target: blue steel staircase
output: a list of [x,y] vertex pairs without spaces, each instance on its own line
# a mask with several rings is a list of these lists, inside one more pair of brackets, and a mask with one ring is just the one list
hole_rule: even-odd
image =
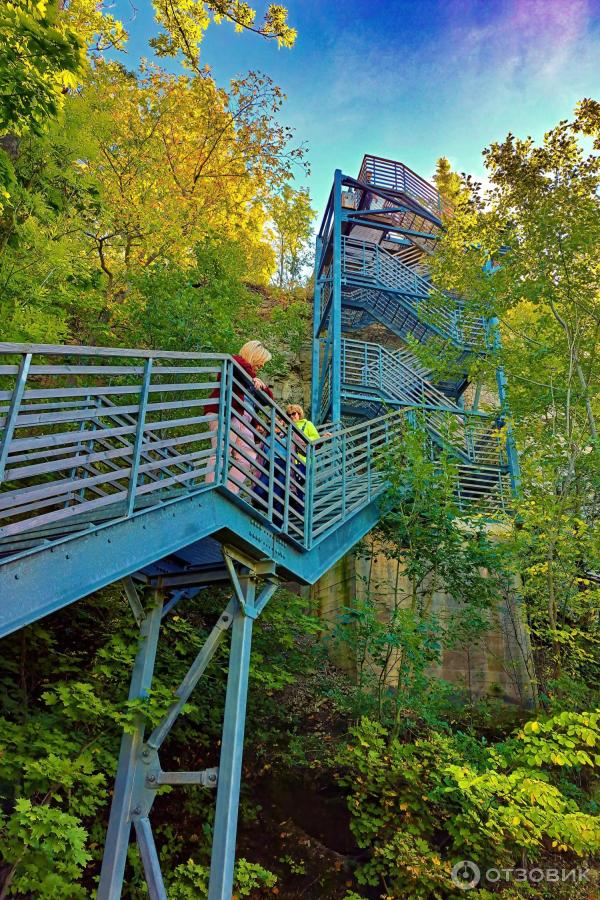
[[[332,435],[307,446],[301,432],[265,394],[256,391],[231,356],[66,346],[0,344],[0,637],[120,579],[140,631],[139,651],[131,681],[130,698],[148,696],[163,617],[214,583],[230,582],[233,594],[182,683],[174,691],[172,708],[148,737],[141,715],[134,732],[123,736],[98,895],[101,900],[120,897],[130,833],[134,828],[151,899],[167,897],[149,819],[157,788],[163,784],[192,784],[217,789],[209,900],[231,899],[252,624],[283,579],[314,583],[379,521],[378,500],[386,486],[378,458],[407,428],[418,429],[433,459],[448,453],[456,463],[455,494],[460,504],[494,517],[509,504],[517,466],[510,434],[500,417],[465,408],[460,398],[467,376],[436,385],[407,342],[446,341],[465,356],[485,350],[487,323],[467,315],[461,301],[430,288],[425,265],[440,233],[442,201],[433,188],[401,164],[366,156],[358,181],[337,173],[318,241],[315,284],[313,418],[333,421]],[[162,744],[228,630],[232,632],[228,682],[219,767],[201,772],[164,772],[159,764]],[[397,347],[353,337],[374,327],[387,330]],[[298,454],[306,455],[305,472]]]
[[[507,507],[518,480],[518,466],[511,430],[506,421],[503,372],[497,372],[498,408],[491,412],[478,409],[479,389],[465,402],[469,382],[467,373],[473,356],[487,354],[494,340],[494,325],[471,311],[461,298],[433,287],[428,274],[428,260],[443,229],[442,216],[452,212],[435,189],[401,163],[365,156],[358,180],[337,172],[317,241],[313,343],[313,415],[317,421],[360,421],[396,408],[405,411],[407,423],[421,432],[426,449],[434,459],[445,453],[457,466],[455,495],[463,508],[475,503],[479,512],[493,516]],[[415,352],[417,345],[428,345],[428,352],[450,357],[463,371],[434,380]]]

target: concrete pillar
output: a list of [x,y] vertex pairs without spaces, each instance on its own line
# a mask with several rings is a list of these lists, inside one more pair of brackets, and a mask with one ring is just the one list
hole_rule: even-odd
[[[507,589],[495,608],[489,611],[490,626],[476,643],[443,650],[439,663],[431,667],[430,674],[464,690],[472,701],[485,697],[501,699],[508,704],[530,707],[535,699],[530,643],[516,585]],[[313,607],[326,624],[326,633],[331,633],[341,610],[365,598],[368,590],[381,611],[381,619],[385,621],[394,603],[410,607],[412,586],[402,569],[401,561],[390,559],[378,545],[371,543],[369,555],[353,552],[334,565],[311,589]],[[439,590],[432,594],[430,612],[445,621],[456,611],[457,603],[447,592]],[[331,642],[331,660],[352,677],[356,677],[356,662],[349,647],[343,647]],[[395,684],[395,669],[391,660],[387,679],[390,684]]]

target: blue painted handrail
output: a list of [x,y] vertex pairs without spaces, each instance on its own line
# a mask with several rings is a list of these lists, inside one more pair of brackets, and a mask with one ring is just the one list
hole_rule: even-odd
[[390,191],[402,193],[412,198],[417,202],[432,212],[438,215],[442,212],[448,216],[451,212],[451,206],[444,200],[436,189],[424,179],[401,162],[365,154],[358,178],[361,182]]
[[[0,552],[13,556],[95,524],[119,521],[166,502],[216,488],[235,496],[253,516],[271,524],[283,538],[309,549],[336,525],[370,503],[385,486],[376,471],[376,449],[397,434],[403,415],[397,412],[337,433],[313,446],[268,396],[254,389],[246,374],[228,357],[211,354],[185,354],[121,350],[117,348],[58,347],[0,344],[0,376],[5,389],[0,392],[0,423],[5,440],[5,467],[0,489]],[[368,442],[374,453],[367,457],[361,449]],[[340,459],[348,464],[340,470]]]
[[393,318],[393,310],[387,309],[401,302],[413,313],[416,318],[453,342],[467,346],[484,346],[486,332],[483,318],[466,313],[463,303],[433,288],[430,281],[420,275],[413,269],[375,243],[349,236],[342,237],[341,270],[343,282],[374,291],[374,297],[362,297],[384,315]]

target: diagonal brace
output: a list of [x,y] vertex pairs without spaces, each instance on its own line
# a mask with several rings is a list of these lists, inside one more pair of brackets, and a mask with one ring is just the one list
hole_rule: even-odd
[[159,749],[175,723],[195,687],[217,650],[223,638],[225,633],[232,623],[236,605],[236,601],[232,598],[227,605],[206,640],[183,680],[175,692],[176,700],[171,706],[161,721],[155,728],[146,743],[153,750]]

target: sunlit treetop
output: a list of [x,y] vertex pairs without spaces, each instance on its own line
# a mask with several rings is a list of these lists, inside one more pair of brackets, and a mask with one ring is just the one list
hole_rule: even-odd
[[69,27],[73,28],[80,39],[92,54],[101,53],[110,49],[123,50],[127,41],[128,35],[122,23],[110,13],[111,4],[105,0],[60,0],[59,5],[61,16]]
[[266,11],[262,21],[257,23],[255,10],[246,3],[239,0],[206,0],[202,2],[195,0],[153,0],[156,20],[163,30],[158,36],[149,40],[158,57],[172,57],[181,56],[183,64],[194,71],[200,71],[200,45],[211,20],[219,23],[225,20],[234,23],[236,31],[249,30],[266,38],[275,40],[280,47],[292,47],[295,42],[297,31],[288,25],[286,8],[277,4],[271,4]]
[[17,135],[28,129],[38,133],[48,118],[56,116],[63,105],[65,91],[78,85],[85,63],[85,54],[83,42],[72,28],[60,17],[57,3],[46,0],[11,0],[0,5],[0,134],[9,131]]

